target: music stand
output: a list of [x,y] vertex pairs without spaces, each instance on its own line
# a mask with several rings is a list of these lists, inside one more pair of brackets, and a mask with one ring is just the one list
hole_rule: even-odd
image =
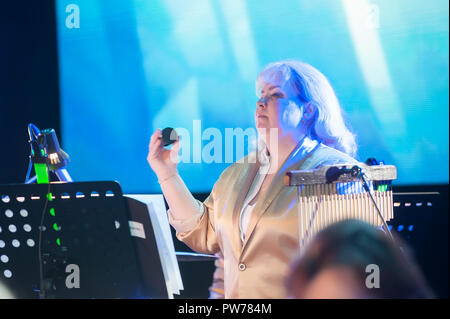
[[[103,182],[81,182],[65,183],[0,185],[0,283],[16,298],[125,298],[167,298],[168,294],[151,224],[146,222],[146,239],[130,235],[129,222],[132,218],[127,200],[123,197],[120,185],[115,182],[105,181]],[[74,274],[67,265],[79,266],[79,288],[66,284]],[[146,217],[136,212],[133,217],[139,216],[140,222],[144,222]],[[41,234],[41,252],[39,257],[39,238]],[[145,257],[141,248],[145,246]],[[42,271],[40,276],[40,264]]]

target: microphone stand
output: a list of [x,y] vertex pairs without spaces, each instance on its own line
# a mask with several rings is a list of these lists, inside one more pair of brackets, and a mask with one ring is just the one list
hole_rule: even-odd
[[[46,183],[50,182],[49,173],[50,171],[54,173],[60,182],[73,182],[71,177],[66,168],[69,158],[67,154],[62,150],[60,148],[58,140],[53,129],[49,129],[41,131],[33,124],[30,123],[28,127],[29,139],[31,150],[29,165],[25,184],[30,184],[35,182],[42,183]],[[29,178],[30,171],[34,163],[36,176]],[[50,152],[50,161],[48,155]],[[55,155],[57,157],[51,157]]]
[[373,196],[369,186],[365,178],[366,175],[360,167],[355,165],[351,169],[351,170],[350,174],[355,177],[358,177],[361,181],[364,188],[369,195],[374,206],[377,212],[383,223],[382,226],[384,230],[389,236],[392,242],[395,243],[394,237],[393,236],[376,202]]
[[374,198],[371,191],[368,183],[365,178],[366,175],[361,167],[354,165],[351,169],[343,168],[340,169],[335,167],[330,168],[326,173],[327,182],[330,183],[338,180],[339,177],[344,174],[348,174],[355,178],[359,178],[363,186],[364,190],[368,193],[371,200],[376,210],[378,215],[381,219],[383,223],[381,226],[386,234],[387,233],[391,240],[395,243],[394,238]]

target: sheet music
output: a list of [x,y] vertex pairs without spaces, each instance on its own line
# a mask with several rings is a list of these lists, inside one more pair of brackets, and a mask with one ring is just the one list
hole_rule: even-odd
[[141,202],[147,205],[160,257],[169,298],[173,300],[173,294],[180,294],[180,290],[184,289],[175,251],[168,219],[164,202],[163,195],[158,194],[154,195],[142,195],[128,194],[123,196],[132,198]]

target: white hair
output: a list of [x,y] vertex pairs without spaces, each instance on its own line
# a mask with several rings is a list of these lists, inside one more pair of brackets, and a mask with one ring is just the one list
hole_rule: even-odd
[[326,145],[332,147],[349,155],[354,157],[356,153],[357,147],[355,139],[355,135],[350,132],[345,123],[342,114],[342,110],[335,93],[327,78],[319,71],[310,65],[299,61],[291,60],[282,61],[271,63],[264,68],[259,75],[256,82],[257,95],[259,96],[262,89],[266,83],[276,83],[280,85],[287,85],[297,96],[301,103],[309,103],[316,108],[316,113],[313,121],[308,129],[309,135]]

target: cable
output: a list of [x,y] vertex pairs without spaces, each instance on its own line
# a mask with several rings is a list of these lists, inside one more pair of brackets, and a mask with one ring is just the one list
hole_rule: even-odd
[[30,139],[30,141],[36,140],[39,134],[40,134],[40,130],[34,124],[30,123],[28,126],[28,131]]
[[29,141],[31,149],[29,159],[29,163],[25,180],[25,184],[31,183],[30,182],[30,175],[32,168],[33,163],[31,158],[33,154],[33,144],[37,139],[40,133],[40,131],[34,124],[31,123],[28,125],[28,129]]
[[[44,276],[43,275],[42,251],[42,235],[46,210],[47,210],[48,202],[52,200],[51,196],[50,189],[51,184],[49,179],[47,193],[45,194],[46,200],[43,211],[42,211],[39,229],[38,249],[39,269],[40,286],[39,297],[40,299],[44,299],[45,297]],[[45,144],[47,143],[46,138],[45,136]]]
[[45,293],[44,280],[43,273],[42,252],[42,234],[44,225],[45,213],[47,209],[48,203],[50,201],[49,197],[51,197],[50,190],[50,183],[49,181],[47,192],[45,196],[46,200],[43,211],[42,211],[39,229],[38,249],[39,271],[39,275],[40,281],[39,285],[40,287],[39,294],[39,298],[41,299],[45,298]]
[[32,163],[31,156],[29,158],[29,163],[26,176],[25,181],[25,183],[26,185],[29,180],[29,178],[31,171],[32,167]]
[[[39,232],[38,245],[38,251],[39,273],[39,298],[43,300],[46,296],[46,290],[44,280],[43,268],[42,253],[42,234],[44,230],[44,224],[45,216],[47,209],[49,201],[52,200],[50,191],[51,187],[51,183],[49,179],[47,191],[45,195],[46,199],[40,220]],[[31,148],[27,173],[25,181],[26,184],[30,183],[33,179],[29,179],[32,167],[33,143],[38,143],[38,136],[40,135],[40,131],[34,124],[30,123],[28,126],[29,141]],[[47,139],[44,134],[44,145],[47,145]]]

